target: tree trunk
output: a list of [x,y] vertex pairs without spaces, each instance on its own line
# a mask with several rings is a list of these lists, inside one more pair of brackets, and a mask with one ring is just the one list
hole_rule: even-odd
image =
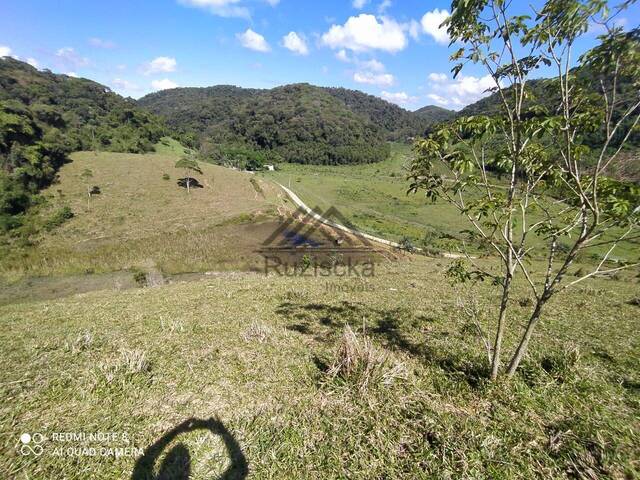
[[525,354],[534,329],[540,319],[543,307],[551,295],[550,293],[545,292],[541,298],[537,301],[536,306],[530,318],[524,333],[518,346],[510,362],[507,372],[507,375],[510,379],[514,375]]
[[501,350],[505,325],[505,318],[509,299],[511,279],[509,273],[505,278],[505,283],[502,296],[495,340],[494,339],[493,354],[491,364],[491,379],[496,380],[499,374]]

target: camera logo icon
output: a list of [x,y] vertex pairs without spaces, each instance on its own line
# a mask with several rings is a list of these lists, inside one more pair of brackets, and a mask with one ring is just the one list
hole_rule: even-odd
[[27,433],[20,434],[20,443],[21,443],[19,451],[20,451],[21,455],[26,456],[33,455],[37,457],[43,454],[44,449],[41,443],[45,442],[45,438],[42,434],[38,433],[31,434]]

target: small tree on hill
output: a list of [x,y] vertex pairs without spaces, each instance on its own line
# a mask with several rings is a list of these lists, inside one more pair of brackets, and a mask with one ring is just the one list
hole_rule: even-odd
[[[503,374],[513,377],[525,354],[533,334],[551,297],[589,278],[609,274],[638,265],[637,258],[625,263],[611,263],[613,251],[638,231],[640,187],[616,181],[604,175],[638,125],[640,114],[640,30],[625,31],[608,26],[608,8],[605,0],[548,0],[539,12],[532,12],[535,18],[512,10],[526,3],[497,0],[453,0],[451,17],[446,22],[452,43],[460,47],[451,57],[459,63],[452,69],[455,77],[467,63],[482,65],[492,78],[501,109],[497,115],[461,118],[415,143],[416,158],[412,167],[412,192],[425,188],[428,199],[442,198],[456,207],[471,223],[473,237],[493,250],[502,264],[499,275],[484,269],[467,254],[467,260],[454,262],[448,273],[459,281],[491,279],[500,292],[494,335],[487,344],[492,380]],[[518,335],[509,319],[513,281],[519,275],[528,286],[534,299],[523,329]],[[578,69],[572,68],[574,42],[596,23],[604,29],[601,44],[581,57]],[[543,64],[557,73],[554,80],[547,83],[542,97],[535,98],[528,78]],[[603,249],[594,268],[568,280],[568,270],[580,254],[596,254],[594,248]],[[517,335],[517,346],[503,370],[502,345],[506,333]],[[531,259],[544,259],[545,268],[538,270]],[[506,184],[492,174],[497,171],[507,178]],[[625,2],[617,10],[625,8],[630,2]],[[442,164],[448,173],[440,173]]]
[[192,172],[201,174],[203,173],[198,164],[196,160],[188,157],[183,157],[175,164],[175,168],[183,169],[185,173],[185,181],[188,193],[190,193],[191,176]]
[[90,209],[90,203],[92,192],[92,190],[88,183],[93,177],[93,173],[91,169],[86,168],[83,171],[80,175],[80,177],[83,181],[85,183],[87,190],[87,208]]

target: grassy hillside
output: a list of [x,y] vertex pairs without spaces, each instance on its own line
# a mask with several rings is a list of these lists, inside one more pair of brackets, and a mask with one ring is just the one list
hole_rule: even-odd
[[[0,353],[10,367],[0,374],[0,423],[3,453],[0,457],[1,477],[17,479],[63,477],[69,479],[157,478],[160,469],[167,478],[182,478],[187,468],[194,480],[216,478],[226,470],[229,478],[354,478],[635,478],[640,474],[638,372],[637,306],[628,304],[638,293],[637,280],[594,280],[549,307],[531,355],[511,385],[483,381],[483,353],[471,323],[456,304],[468,294],[450,287],[438,260],[416,258],[412,263],[388,264],[365,283],[352,279],[331,280],[230,274],[197,282],[121,292],[103,291],[54,301],[0,307]],[[41,457],[19,455],[19,432],[78,432],[125,432],[130,441],[45,443]],[[356,332],[360,347],[371,353],[368,374],[358,367],[350,374],[339,367],[346,357],[339,355],[340,337],[347,322]],[[148,456],[54,456],[54,447],[123,447],[149,448]],[[490,297],[482,289],[473,295],[489,310]],[[361,338],[363,327],[374,346],[364,347]],[[517,306],[510,321],[520,323],[523,319]],[[526,287],[520,286],[513,294],[526,300]],[[184,423],[192,419],[215,419],[209,422]]]
[[[292,165],[282,164],[278,171],[260,174],[292,188],[308,206],[322,212],[333,206],[337,208],[354,226],[368,233],[376,234],[396,242],[406,238],[414,246],[422,248],[429,252],[459,252],[466,237],[462,232],[469,229],[470,225],[454,206],[440,200],[433,203],[420,194],[408,194],[407,168],[412,156],[410,146],[392,143],[392,154],[388,160],[370,165],[333,167],[329,166]],[[638,239],[618,246],[617,255],[621,258],[634,259],[640,245]],[[600,255],[606,252],[605,245],[589,250],[589,254]],[[499,185],[503,180],[495,176],[492,181]],[[473,249],[474,245],[466,245]]]
[[390,158],[377,164],[358,166],[343,166],[339,167],[282,165],[279,171],[261,174],[277,181],[293,190],[312,208],[324,211],[334,206],[357,227],[369,233],[378,234],[386,238],[397,241],[406,236],[416,245],[421,244],[427,232],[434,244],[446,249],[449,235],[456,235],[461,229],[466,227],[464,220],[456,213],[452,207],[444,203],[429,204],[421,195],[406,195],[408,183],[406,179],[407,171],[405,167],[410,159],[410,149],[407,145],[394,144]]
[[[44,222],[62,208],[68,207],[74,216],[48,232],[44,230],[32,240],[35,245],[18,248],[15,244],[5,249],[6,255],[0,265],[0,273],[8,278],[26,275],[54,275],[117,271],[122,269],[155,267],[166,273],[171,273],[247,267],[256,256],[252,251],[260,243],[257,238],[266,237],[275,226],[258,227],[251,223],[258,218],[271,219],[282,201],[277,197],[278,189],[259,181],[260,193],[251,182],[253,176],[217,166],[202,164],[203,175],[195,175],[204,188],[193,188],[190,195],[176,183],[185,173],[174,168],[177,156],[156,154],[146,155],[81,152],[72,155],[72,161],[61,169],[59,182],[42,192],[49,202],[38,211]],[[88,198],[87,189],[99,186],[100,194]]]
[[19,229],[24,223],[24,212],[31,206],[39,202],[36,192],[53,181],[60,166],[68,160],[68,152],[84,149],[126,152],[144,152],[153,150],[153,146],[166,132],[164,122],[159,118],[138,108],[132,101],[124,99],[104,86],[89,80],[54,74],[47,70],[41,71],[27,64],[5,56],[0,61],[0,234],[6,231]]

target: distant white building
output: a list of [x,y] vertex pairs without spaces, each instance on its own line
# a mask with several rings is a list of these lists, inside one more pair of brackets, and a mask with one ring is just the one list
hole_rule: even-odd
[[275,171],[275,166],[270,164],[265,165],[263,166],[265,167],[267,171]]

